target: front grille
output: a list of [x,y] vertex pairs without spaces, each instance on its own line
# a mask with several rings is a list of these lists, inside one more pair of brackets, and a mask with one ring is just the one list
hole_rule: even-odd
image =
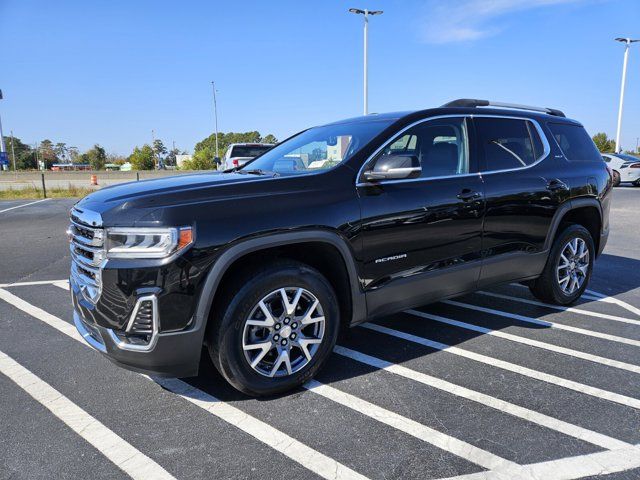
[[71,212],[71,223],[68,231],[70,239],[70,249],[72,261],[71,266],[71,276],[80,289],[85,298],[93,303],[97,302],[101,292],[101,266],[105,257],[104,246],[104,230],[96,222],[96,214],[74,208]]

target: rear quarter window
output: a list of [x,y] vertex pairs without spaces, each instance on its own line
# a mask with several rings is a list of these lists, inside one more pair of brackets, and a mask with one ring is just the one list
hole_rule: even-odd
[[575,161],[602,162],[603,158],[590,137],[582,126],[568,124],[548,123],[548,126],[566,158],[570,161]]

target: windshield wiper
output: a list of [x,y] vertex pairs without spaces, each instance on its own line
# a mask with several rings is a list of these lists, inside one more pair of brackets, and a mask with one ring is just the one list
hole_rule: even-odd
[[279,173],[271,171],[267,171],[260,169],[253,169],[247,170],[241,169],[236,171],[236,173],[245,174],[258,175],[262,176],[263,175],[268,175],[276,177],[280,175]]

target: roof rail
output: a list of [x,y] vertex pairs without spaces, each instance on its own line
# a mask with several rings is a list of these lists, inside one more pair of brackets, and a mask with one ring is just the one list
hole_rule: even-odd
[[523,105],[489,101],[488,100],[472,99],[458,99],[442,105],[442,107],[471,107],[469,108],[492,106],[501,108],[518,109],[540,112],[555,116],[563,117],[567,116],[561,111],[556,109]]

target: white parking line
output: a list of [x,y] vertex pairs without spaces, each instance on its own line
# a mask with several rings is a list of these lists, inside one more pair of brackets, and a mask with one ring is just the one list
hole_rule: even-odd
[[50,284],[54,284],[62,282],[69,282],[66,280],[43,280],[41,281],[37,281],[19,282],[0,284],[0,288],[4,288],[24,286],[46,285]]
[[519,466],[518,470],[511,469],[507,470],[495,470],[451,477],[442,480],[530,480],[534,479],[555,480],[571,480],[620,472],[640,467],[640,445],[628,447],[628,448],[593,453],[584,455]]
[[226,403],[180,380],[155,378],[154,380],[160,385],[193,404],[203,409],[255,438],[261,442],[293,460],[312,472],[326,479],[345,479],[364,480],[368,478],[342,464],[302,443],[262,421],[247,414],[241,410]]
[[483,291],[477,291],[476,293],[481,295],[513,301],[546,308],[575,313],[582,315],[589,316],[625,323],[640,325],[640,320],[636,320],[618,316],[607,314],[576,308],[550,304],[542,302],[493,292]]
[[539,341],[507,333],[499,330],[495,330],[433,314],[421,312],[421,317],[472,331],[497,337],[522,344],[531,346],[589,361],[624,370],[640,374],[640,365],[636,365],[591,354],[584,352]]
[[1,210],[0,209],[0,213],[3,213],[12,210],[20,208],[39,203],[40,203],[50,199],[48,198],[44,198],[46,199],[43,199],[28,203],[12,207]]
[[[569,389],[585,394],[624,405],[633,408],[640,409],[640,399],[633,398],[559,377],[477,353],[431,340],[429,339],[375,324],[365,323],[362,327],[429,347],[437,350],[441,350],[498,368]],[[421,312],[411,310],[406,312],[421,317]]]
[[52,284],[57,287],[68,291],[70,289],[69,282],[66,280],[63,281],[55,282]]
[[625,442],[549,416],[473,390],[452,383],[382,359],[375,357],[341,346],[336,346],[334,350],[337,354],[408,379],[478,403],[547,428],[606,449],[615,449],[624,448],[632,446]]
[[70,400],[6,354],[0,351],[0,372],[6,376],[63,422],[67,426],[89,443],[124,472],[132,478],[144,480],[151,478],[156,479],[174,479],[174,477],[158,464],[138,450]]
[[609,296],[592,290],[586,289],[585,292],[591,296],[586,297],[598,301],[602,301],[602,302],[615,304],[639,316],[640,316],[640,309],[628,303],[614,297]]
[[[365,480],[367,478],[278,430],[230,405],[179,380],[171,379],[152,379],[152,380],[188,401],[204,409],[252,436],[268,446],[287,456],[309,470],[326,479]],[[19,309],[79,342],[86,347],[90,348],[82,338],[73,325],[27,302],[5,290],[0,289],[0,298]],[[146,378],[151,378],[145,375],[140,375]],[[154,478],[152,475],[145,478]]]
[[[640,316],[640,308],[634,306],[628,303],[618,299],[614,297],[609,296],[590,289],[585,289],[585,293],[583,294],[581,298],[613,304],[615,304],[639,316]],[[527,285],[523,285],[518,283],[513,283],[509,285],[516,287],[528,289]]]
[[304,385],[306,389],[396,429],[478,465],[488,469],[507,468],[516,468],[517,464],[436,430],[359,398],[330,386],[321,383],[315,380],[311,380]]
[[554,322],[546,321],[535,318],[479,306],[451,300],[447,300],[441,303],[443,303],[494,315],[505,317],[524,322],[570,332],[614,342],[633,346],[640,347],[640,340],[636,340],[581,328],[571,326]]

